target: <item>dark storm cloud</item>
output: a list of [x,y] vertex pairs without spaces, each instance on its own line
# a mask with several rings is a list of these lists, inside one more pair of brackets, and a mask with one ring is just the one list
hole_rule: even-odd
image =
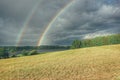
[[22,39],[22,41],[20,45],[36,45],[36,42],[37,44],[39,38],[48,24],[54,16],[55,15],[56,15],[58,11],[70,1],[72,0],[69,0],[38,0],[0,0],[0,45],[15,45],[20,32],[22,28],[25,23],[26,20],[34,7],[40,2],[38,6],[35,11],[35,12],[32,16],[30,22],[25,26],[28,26],[28,28],[24,35]]
[[69,45],[73,40],[77,39],[81,39],[92,38],[98,36],[102,36],[106,35],[115,34],[120,32],[120,5],[119,0],[110,0],[110,3],[109,0],[90,0],[76,0],[74,4],[67,9],[66,10],[65,12],[61,14],[53,24],[51,27],[52,27],[49,31],[47,35],[44,40],[49,39],[49,40],[43,42],[43,44],[57,44],[61,43],[65,45]]
[[[43,45],[46,44],[51,44],[70,45],[72,41],[76,39],[80,39],[93,38],[93,37],[107,35],[112,34],[119,33],[120,29],[120,0],[74,0],[72,5],[63,12],[55,21],[52,25],[50,30],[48,32],[44,39]],[[56,14],[66,5],[72,0],[0,0],[0,45],[15,45],[20,32],[28,16],[31,12],[32,10],[35,6],[40,1],[39,5],[38,6],[35,11],[35,12],[32,16],[30,22],[25,26],[28,26],[27,30],[26,30],[24,35],[22,39],[22,41],[20,45],[36,45],[38,41],[40,36],[41,36],[45,29],[51,21]]]
[[30,11],[38,1],[39,0],[0,0],[0,15],[1,17],[10,18],[14,18],[16,20],[24,20],[24,19],[27,15],[29,11],[30,13]]

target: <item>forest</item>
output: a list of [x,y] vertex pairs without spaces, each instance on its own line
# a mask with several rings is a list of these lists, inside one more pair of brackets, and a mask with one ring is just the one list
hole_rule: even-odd
[[77,48],[82,48],[89,47],[98,46],[109,45],[116,44],[120,44],[120,34],[116,34],[107,36],[98,37],[90,39],[78,40],[74,40],[71,47],[72,49]]

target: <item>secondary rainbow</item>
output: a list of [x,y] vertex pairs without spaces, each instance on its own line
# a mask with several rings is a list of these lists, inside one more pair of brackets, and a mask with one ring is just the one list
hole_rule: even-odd
[[51,27],[52,25],[59,16],[67,9],[72,5],[75,0],[71,0],[68,4],[63,7],[58,13],[58,14],[55,15],[52,20],[48,25],[42,35],[41,35],[37,44],[37,46],[40,46],[42,43],[44,39],[44,38],[46,35],[48,31]]
[[37,9],[41,1],[42,0],[39,0],[36,4],[32,9],[30,13],[27,17],[20,32],[17,38],[16,42],[16,46],[19,46],[26,31],[27,31],[28,25],[33,16]]

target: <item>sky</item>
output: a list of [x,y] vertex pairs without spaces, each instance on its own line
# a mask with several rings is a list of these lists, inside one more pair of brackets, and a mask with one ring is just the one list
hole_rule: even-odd
[[76,39],[84,39],[93,38],[98,36],[102,36],[120,33],[120,0],[0,0],[0,46],[30,46],[51,45],[71,45],[72,41]]

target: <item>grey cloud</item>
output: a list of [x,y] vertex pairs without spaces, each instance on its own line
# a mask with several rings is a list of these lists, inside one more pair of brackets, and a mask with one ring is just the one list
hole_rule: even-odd
[[25,18],[28,14],[38,1],[39,0],[1,0],[0,3],[0,12],[1,10],[0,16],[6,18],[14,18],[16,20],[24,20]]
[[[107,35],[112,34],[119,33],[120,29],[120,0],[74,0],[72,5],[71,5],[59,16],[57,18],[53,24],[52,25],[50,29],[47,33],[44,39],[44,42],[42,42],[43,45],[47,44],[47,45],[51,44],[52,45],[56,44],[63,45],[70,45],[73,40],[78,39],[91,38],[97,36]],[[40,1],[40,2],[34,13],[31,18],[31,19],[27,25],[25,26],[28,26],[23,37],[20,45],[36,45],[40,37],[48,25],[58,13],[62,8],[70,2],[71,2],[71,0],[0,0],[0,45],[15,45],[20,32],[27,18],[30,14],[32,9],[34,9],[34,6]]]
[[16,40],[20,34],[21,30],[23,27],[28,16],[30,15],[31,11],[36,5],[40,1],[40,2],[34,13],[31,18],[31,19],[28,24],[25,25],[28,26],[27,30],[25,32],[24,36],[22,38],[21,44],[19,45],[36,45],[40,37],[49,23],[58,12],[67,4],[72,0],[42,0],[0,0],[0,1],[0,45],[16,45]]
[[[93,1],[87,0],[76,0],[74,4],[67,9],[66,10],[65,12],[60,15],[60,17],[58,17],[51,27],[52,27],[49,31],[47,35],[44,40],[43,44],[58,44],[62,42],[63,42],[63,44],[69,44],[75,39],[82,39],[86,38],[86,36],[89,38],[92,37],[107,35],[112,34],[119,33],[120,29],[120,18],[119,20],[120,14],[120,5],[117,4],[120,4],[119,2],[117,3],[115,3],[119,0],[111,0],[111,5],[108,1],[107,3],[108,0],[100,0],[102,1],[94,0]],[[46,39],[50,39],[46,41],[45,41]],[[89,37],[87,35],[91,34],[90,35]],[[64,43],[65,41],[67,43]],[[98,34],[100,35],[97,35]]]

